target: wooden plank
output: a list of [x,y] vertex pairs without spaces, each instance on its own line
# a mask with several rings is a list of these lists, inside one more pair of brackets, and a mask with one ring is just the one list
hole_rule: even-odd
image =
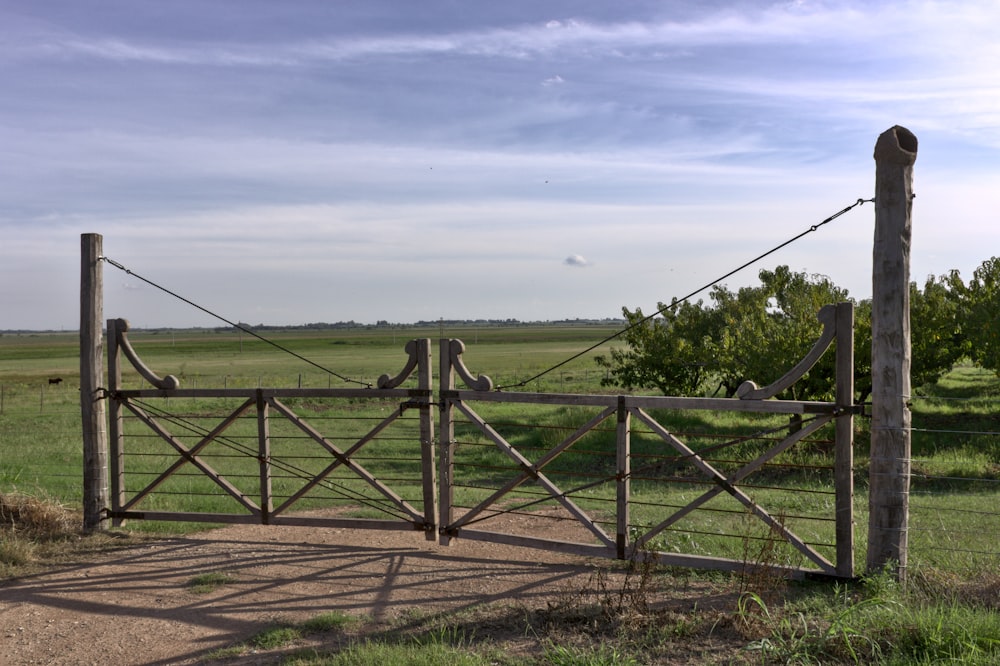
[[631,411],[625,406],[625,399],[621,399],[617,408],[616,441],[616,465],[617,469],[616,488],[616,540],[617,558],[625,559],[626,551],[629,546],[631,481]]
[[423,503],[423,528],[427,540],[437,540],[438,518],[437,477],[436,473],[437,455],[435,443],[434,420],[431,410],[431,398],[433,386],[430,339],[414,340],[417,360],[417,374],[418,388],[426,393],[427,397],[418,403],[420,426],[421,476]]
[[658,396],[626,396],[604,395],[552,394],[508,392],[447,391],[447,397],[458,401],[579,406],[617,406],[618,398],[624,398],[629,408],[639,407],[647,409],[700,410],[786,414],[824,414],[837,412],[837,404],[832,402],[777,400],[748,400],[721,398],[701,398]]
[[836,403],[846,409],[836,418],[835,431],[835,460],[834,464],[835,500],[836,564],[837,576],[844,578],[854,578],[854,476],[853,459],[854,437],[854,420],[852,411],[848,407],[854,404],[854,308],[851,302],[837,304],[837,329],[835,367],[836,377]]
[[258,391],[256,398],[256,406],[258,430],[258,460],[260,495],[261,518],[262,524],[268,524],[273,508],[271,469],[269,403],[263,396],[263,391]]
[[824,570],[768,564],[769,565],[754,565],[742,560],[737,560],[725,558],[672,553],[654,552],[649,555],[654,561],[664,566],[693,568],[738,573],[750,570],[764,569],[793,580],[801,580],[810,575],[827,575]]
[[[107,321],[108,387],[110,396],[108,403],[110,480],[111,487],[110,498],[110,508],[112,512],[121,510],[126,500],[124,441],[124,415],[121,403],[116,397],[116,392],[121,383],[121,366],[116,334],[117,318]],[[121,519],[112,519],[112,526],[117,527],[123,526]]]
[[396,520],[398,521],[374,519],[330,518],[306,516],[293,516],[277,516],[271,524],[283,526],[306,527],[320,527],[350,529],[358,529],[388,531],[426,532],[425,526],[409,521]]
[[[323,389],[319,388],[287,389],[262,387],[265,397],[286,399],[299,398],[306,398],[404,400],[410,398],[431,398],[426,392],[415,389]],[[154,389],[120,389],[119,394],[125,398],[224,398],[247,399],[256,397],[257,388],[179,388],[174,390]]]
[[[439,450],[440,454],[439,467],[439,503],[438,522],[439,526],[450,525],[454,518],[454,474],[455,434],[455,401],[446,395],[452,393],[455,386],[455,370],[451,362],[450,340],[442,338],[439,342],[439,381],[441,385],[439,393]],[[445,529],[439,527],[439,544],[447,547],[450,543],[451,537]]]
[[603,545],[586,544],[540,538],[477,530],[462,529],[454,538],[497,543],[527,548],[533,548],[591,557],[615,558],[617,550],[613,544]]
[[216,523],[231,524],[258,524],[260,519],[258,514],[199,513],[191,512],[144,511],[125,510],[114,512],[113,517],[123,520],[127,519],[157,521]]

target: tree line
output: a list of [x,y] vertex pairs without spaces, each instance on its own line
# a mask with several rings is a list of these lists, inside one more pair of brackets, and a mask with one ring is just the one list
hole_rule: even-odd
[[[858,401],[865,401],[871,392],[871,299],[856,301],[825,276],[791,271],[787,265],[759,272],[760,284],[733,291],[724,286],[713,286],[708,301],[657,303],[658,315],[648,318],[639,308],[622,310],[628,327],[622,337],[625,345],[595,359],[606,372],[603,385],[634,389],[657,389],[665,395],[735,395],[737,388],[748,379],[765,386],[779,378],[810,350],[823,329],[815,316],[823,305],[849,301],[855,304],[855,384]],[[928,277],[922,287],[914,282],[909,289],[912,355],[912,384],[915,388],[935,382],[965,358],[1000,375],[1000,258],[993,257],[978,267],[967,284],[956,269],[944,275]],[[779,397],[801,400],[832,400],[835,357],[827,352],[806,376]]]

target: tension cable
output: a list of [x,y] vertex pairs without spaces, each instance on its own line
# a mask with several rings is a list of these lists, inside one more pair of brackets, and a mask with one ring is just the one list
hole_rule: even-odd
[[347,383],[353,383],[372,388],[370,383],[348,378],[321,365],[265,337],[238,323],[235,323],[216,313],[162,286],[134,272],[118,262],[106,256],[99,257],[99,259],[123,271],[127,274],[223,322],[304,362]]
[[529,378],[516,383],[496,387],[497,392],[509,388],[525,386],[529,383],[542,377],[621,336],[686,301],[750,266],[804,237],[866,202],[874,202],[875,198],[867,199],[860,199],[816,224],[810,226],[802,232],[726,273],[683,297],[673,299],[670,305],[664,307],[619,331],[609,336],[553,366]]

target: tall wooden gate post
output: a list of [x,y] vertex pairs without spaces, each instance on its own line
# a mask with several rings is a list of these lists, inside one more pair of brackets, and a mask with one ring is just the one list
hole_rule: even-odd
[[80,337],[80,398],[82,422],[83,466],[83,529],[89,531],[107,529],[108,471],[106,401],[102,385],[103,367],[103,237],[97,233],[81,234]]
[[911,221],[912,201],[912,170],[917,154],[917,139],[909,130],[895,125],[880,135],[875,146],[876,175],[872,318],[872,404],[869,495],[869,538],[866,569],[871,572],[894,566],[897,579],[904,580],[907,563],[907,541],[911,443],[909,402],[911,386],[910,370],[911,362],[909,303]]

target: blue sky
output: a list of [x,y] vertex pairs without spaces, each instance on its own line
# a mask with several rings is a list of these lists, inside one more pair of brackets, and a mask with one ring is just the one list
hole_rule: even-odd
[[[899,123],[921,141],[915,174],[913,279],[958,268],[967,279],[981,262],[1000,252],[1000,233],[994,220],[1000,201],[1000,4],[989,1],[935,2],[456,1],[90,0],[0,1],[0,329],[72,329],[78,325],[79,236],[101,232],[108,257],[230,319],[275,324],[349,320],[405,322],[443,318],[516,318],[524,320],[619,316],[622,305],[652,311],[657,303],[689,292],[874,191],[873,144],[881,132]],[[828,276],[859,299],[870,296],[873,207],[867,204],[726,282],[732,288],[755,282],[757,270],[781,265]],[[140,326],[216,326],[216,321],[107,265],[105,313]]]

